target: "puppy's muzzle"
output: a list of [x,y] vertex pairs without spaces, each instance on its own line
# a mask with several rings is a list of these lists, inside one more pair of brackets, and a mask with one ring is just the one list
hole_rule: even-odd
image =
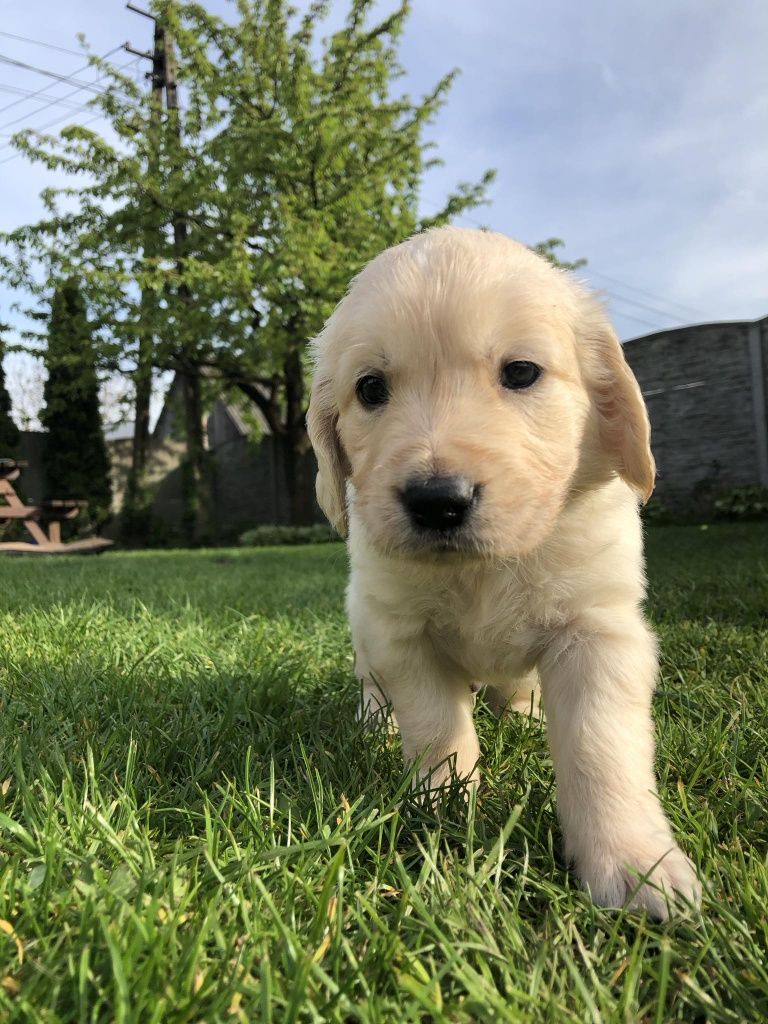
[[428,478],[414,478],[408,481],[401,494],[401,499],[413,526],[419,530],[445,534],[459,529],[465,522],[473,506],[478,501],[479,488],[462,476],[433,476]]

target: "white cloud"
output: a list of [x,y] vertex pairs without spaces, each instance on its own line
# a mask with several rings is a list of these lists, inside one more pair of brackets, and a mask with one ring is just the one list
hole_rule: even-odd
[[[477,217],[530,241],[553,233],[565,237],[572,255],[586,255],[595,269],[636,285],[664,300],[695,306],[705,318],[756,317],[768,311],[763,238],[768,176],[768,83],[762,51],[768,28],[768,8],[756,2],[727,6],[712,2],[664,3],[652,0],[641,7],[597,1],[576,5],[561,0],[538,6],[488,2],[479,28],[471,23],[476,6],[429,0],[415,10],[431,45],[422,47],[418,34],[410,34],[411,69],[421,54],[433,78],[439,66],[456,63],[465,69],[436,133],[449,166],[434,177],[435,192],[457,178],[475,175],[487,162],[500,168],[492,208]],[[626,337],[642,330],[641,318],[662,326],[664,318],[617,301],[619,328]]]

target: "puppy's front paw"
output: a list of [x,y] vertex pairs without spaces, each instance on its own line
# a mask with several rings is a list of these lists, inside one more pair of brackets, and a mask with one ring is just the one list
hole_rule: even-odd
[[425,804],[435,809],[444,801],[451,789],[452,785],[458,784],[461,788],[465,800],[468,799],[470,789],[478,785],[480,778],[479,770],[476,765],[457,771],[455,756],[433,765],[421,765],[412,782],[412,789]]
[[577,868],[582,883],[597,904],[609,907],[627,907],[645,910],[655,920],[662,921],[684,911],[686,906],[698,907],[701,902],[701,885],[690,860],[672,840],[666,840],[656,845],[649,844],[641,849],[624,851],[622,855],[589,857],[589,864]]

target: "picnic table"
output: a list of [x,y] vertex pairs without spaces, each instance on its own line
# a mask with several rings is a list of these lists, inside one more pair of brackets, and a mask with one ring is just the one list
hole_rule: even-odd
[[87,505],[87,501],[73,500],[49,500],[26,505],[16,492],[13,484],[27,464],[13,459],[0,459],[0,524],[14,520],[20,520],[32,538],[32,542],[0,542],[0,553],[23,554],[98,553],[112,546],[113,541],[99,537],[94,537],[68,542],[61,542],[61,521],[75,518]]

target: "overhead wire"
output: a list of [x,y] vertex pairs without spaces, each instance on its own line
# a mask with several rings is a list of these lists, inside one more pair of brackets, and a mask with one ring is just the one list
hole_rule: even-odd
[[31,44],[75,56],[82,56],[82,50],[77,51],[58,45],[4,31],[0,31],[0,37],[3,37]]
[[[6,92],[12,95],[20,96],[26,98],[31,98],[34,94],[32,90],[25,89],[0,82],[0,92]],[[74,107],[79,105],[74,103],[67,103],[66,98],[62,97],[63,98],[57,98],[55,102],[59,102],[60,104]]]
[[[68,76],[60,80],[66,81],[70,81],[77,75],[87,70],[92,67],[91,61],[78,68]],[[26,97],[14,101],[0,108],[0,115],[7,110],[22,103],[27,99],[33,97]],[[123,44],[120,44],[102,55],[99,59],[104,60],[123,49]],[[47,85],[42,87],[31,95],[33,96],[40,95],[55,87],[56,82],[52,82]]]
[[623,318],[631,320],[657,331],[664,329],[664,324],[653,323],[635,315],[619,309],[615,309],[615,314]]
[[[89,106],[83,105],[74,109],[70,109],[64,114],[43,124],[29,126],[36,131],[44,131],[69,117],[73,112],[90,110]],[[124,70],[137,64],[141,58],[136,57],[122,65],[118,66],[117,70]],[[23,155],[22,153],[16,152],[0,161],[0,165],[4,164]],[[50,102],[32,112],[36,114],[54,105],[58,101],[53,98]],[[81,127],[89,125],[104,116],[100,113],[94,117],[83,123]],[[12,143],[9,141],[0,146],[0,154],[7,150],[12,148]],[[26,114],[20,118],[1,126],[3,128],[26,119]],[[70,96],[80,90],[75,90],[65,96]],[[94,81],[99,81],[106,75],[102,75]],[[14,133],[10,133],[5,137],[12,138]],[[105,90],[99,90],[100,95]]]
[[[590,262],[581,271],[588,276],[593,276],[606,280],[627,290],[633,290],[640,294],[652,299],[666,308],[650,305],[628,296],[622,295],[606,288],[602,288],[603,293],[615,303],[620,303],[641,309],[676,323],[693,316],[706,318],[706,314],[667,299],[663,297],[643,290],[615,278],[611,278],[594,269]],[[658,331],[662,326],[631,313],[617,309],[617,314]],[[485,226],[475,219],[462,214],[462,219],[479,227]],[[437,208],[439,204],[428,203]]]
[[[63,105],[66,111],[62,118],[74,113],[83,112],[93,109],[85,104],[80,104],[64,103]],[[14,131],[8,132],[2,131],[0,134],[0,139],[11,140],[17,132]],[[30,126],[37,130],[43,130],[51,124],[41,125]],[[35,114],[48,108],[54,104],[49,104],[44,107],[31,113]],[[23,121],[27,119],[22,117],[18,121]],[[1,150],[5,146],[0,146]]]
[[600,291],[617,301],[639,308],[656,315],[677,320],[684,319],[680,314],[671,309],[662,309],[625,296],[619,295],[605,288],[601,288]]
[[[0,54],[0,63],[20,68],[26,70],[61,81],[72,81],[74,77],[75,72],[67,76],[52,71],[48,69],[42,68],[19,61],[4,54]],[[87,89],[92,87],[91,83],[86,83],[78,83],[80,89]]]
[[[588,266],[586,273],[661,304],[666,308],[652,306],[637,299],[605,289],[605,293],[613,302],[641,309],[661,317],[679,321],[683,311],[686,316],[706,317],[704,313],[595,270],[592,266]],[[0,62],[50,77],[57,80],[38,90],[26,93],[16,100],[0,108],[0,113],[48,91],[58,82],[74,82],[76,76],[92,66],[90,62],[68,75],[62,75],[0,54]],[[64,104],[72,96],[85,89],[100,94],[104,92],[95,85],[104,75],[91,82],[77,83],[76,88],[64,96],[54,97],[30,113],[37,114],[56,105]],[[43,41],[0,30],[0,36],[72,55],[80,56],[80,52]],[[619,315],[654,329],[659,329],[657,325],[636,315],[617,309]],[[28,115],[23,115],[0,126],[0,132],[25,120]],[[67,118],[66,114],[46,124],[37,126],[36,130],[42,131]],[[484,226],[480,221],[465,214],[460,218],[479,227]],[[69,105],[71,113],[89,109],[86,105]],[[106,59],[123,47],[119,45],[103,55],[100,59]],[[21,155],[16,153],[0,161],[3,165]],[[122,70],[137,62],[133,60],[117,69]],[[9,92],[22,91],[6,86],[0,86]],[[423,200],[437,209],[440,205],[427,200]],[[100,114],[85,123],[90,124],[99,119]],[[0,150],[9,148],[10,143],[6,143]]]
[[660,301],[664,304],[670,307],[676,307],[688,316],[692,315],[698,317],[706,317],[706,314],[701,311],[678,302],[666,299],[656,294],[647,291],[636,286],[607,275],[588,266],[588,272],[613,284],[623,288],[637,293],[653,300]]
[[[49,101],[38,107],[33,111],[21,115],[17,118],[11,120],[0,125],[0,132],[25,120],[31,115],[39,113],[63,101],[67,100],[81,91],[83,87],[79,86],[64,95],[57,97],[52,97]],[[140,58],[133,58],[133,59],[117,67],[117,71],[122,71],[131,66],[135,66]],[[95,86],[99,82],[106,77],[106,73],[102,73],[90,84]],[[104,89],[96,89],[93,95],[103,95]],[[35,94],[31,94],[30,98],[34,98]],[[84,105],[80,109],[87,109]]]
[[[33,130],[38,132],[42,132],[60,123],[69,117],[71,112],[67,113],[41,125],[35,126]],[[96,120],[103,117],[102,113],[99,114],[78,126],[83,127],[87,124],[93,123]],[[0,154],[7,148],[12,148],[10,143],[0,146]],[[92,108],[84,107],[83,110],[87,110]],[[23,154],[17,153],[18,157]]]

